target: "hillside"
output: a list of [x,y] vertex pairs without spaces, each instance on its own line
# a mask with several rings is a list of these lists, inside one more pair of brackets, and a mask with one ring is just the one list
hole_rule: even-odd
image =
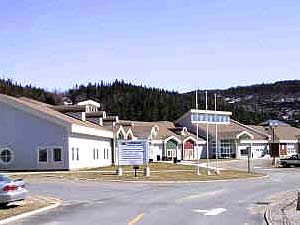
[[[112,113],[119,114],[121,119],[132,120],[152,121],[165,120],[174,121],[190,109],[195,107],[195,94],[191,93],[181,94],[177,92],[173,92],[160,89],[134,85],[117,80],[111,84],[99,83],[101,84],[95,84],[81,85],[67,91],[65,94],[74,103],[84,99],[94,99],[98,101],[102,104],[102,109]],[[267,114],[259,112],[249,112],[238,105],[229,104],[222,99],[224,98],[219,98],[218,105],[218,110],[228,110],[233,112],[233,118],[242,122],[250,124],[256,124],[270,117]],[[199,94],[199,107],[204,109],[204,94]],[[210,95],[209,108],[214,110],[213,95]]]
[[[0,79],[0,93],[3,93],[14,96],[26,96],[44,102],[51,104],[61,104],[63,100],[68,100],[74,103],[87,99],[93,99],[99,101],[103,110],[105,110],[111,114],[119,115],[121,119],[130,120],[154,121],[165,120],[174,121],[191,108],[195,107],[195,92],[179,94],[181,93],[161,89],[135,85],[116,80],[114,83],[100,83],[77,86],[68,90],[64,93],[53,93],[40,88],[29,85],[23,86],[11,80]],[[232,111],[234,119],[247,124],[257,124],[269,118],[282,120],[296,126],[300,127],[300,80],[286,81],[276,82],[272,84],[264,84],[241,87],[230,88],[225,90],[211,90],[208,92],[209,96],[209,109],[214,109],[214,93],[218,93],[218,110]],[[204,109],[205,100],[203,91],[199,91],[199,107]]]
[[300,127],[300,80],[292,80],[288,81],[282,81],[269,84],[264,84],[241,87],[230,88],[226,90],[219,91],[223,98],[227,103],[232,105],[236,105],[243,108],[247,111],[251,112],[255,112],[268,113],[272,118],[282,120],[292,125]]
[[55,104],[60,104],[62,101],[62,95],[56,93],[52,93],[44,90],[45,89],[35,87],[30,85],[22,86],[23,85],[17,83],[10,79],[0,79],[0,93],[12,96],[19,97],[26,97],[34,99],[43,102],[54,105]]

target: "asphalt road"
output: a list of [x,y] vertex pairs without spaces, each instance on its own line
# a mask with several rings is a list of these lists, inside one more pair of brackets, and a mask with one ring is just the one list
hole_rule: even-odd
[[256,212],[255,208],[261,203],[265,202],[268,196],[282,191],[296,189],[300,188],[300,168],[278,169],[265,169],[260,168],[255,170],[261,170],[271,177],[257,180],[248,180],[217,182],[201,183],[167,184],[116,183],[85,181],[74,181],[42,182],[30,184],[32,193],[55,196],[64,200],[63,205],[52,211],[15,222],[12,224],[39,225],[59,225],[63,224],[70,225],[132,225],[136,224],[151,225],[198,225],[205,224],[219,225],[264,224],[264,220],[261,213]]

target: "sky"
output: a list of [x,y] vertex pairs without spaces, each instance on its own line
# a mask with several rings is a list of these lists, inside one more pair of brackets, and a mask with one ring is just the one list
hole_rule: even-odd
[[146,0],[42,0],[0,0],[0,77],[10,78],[23,84],[32,84],[51,90],[65,90],[77,84],[122,79],[129,82],[183,92],[195,89],[211,89],[271,82],[290,79],[300,79],[300,0]]

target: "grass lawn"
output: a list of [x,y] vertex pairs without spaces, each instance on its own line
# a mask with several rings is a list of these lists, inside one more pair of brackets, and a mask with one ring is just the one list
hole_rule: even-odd
[[246,178],[259,177],[263,174],[249,174],[245,172],[241,171],[231,170],[221,171],[221,175],[215,175],[207,176],[205,170],[201,168],[201,176],[196,175],[196,167],[189,165],[183,165],[164,163],[151,163],[150,166],[151,172],[151,176],[147,177],[143,176],[143,166],[138,170],[137,177],[134,176],[134,171],[131,166],[123,166],[123,176],[118,176],[116,173],[116,167],[113,166],[109,167],[99,168],[91,170],[81,171],[74,171],[58,173],[37,174],[19,175],[17,176],[27,180],[35,179],[57,180],[61,179],[80,180],[87,180],[110,181],[120,180],[127,181],[202,181],[211,180],[234,179]]
[[12,203],[7,206],[3,208],[0,208],[0,220],[4,219],[21,214],[39,209],[53,204],[53,199],[47,198],[40,196],[28,196],[26,200],[21,202]]

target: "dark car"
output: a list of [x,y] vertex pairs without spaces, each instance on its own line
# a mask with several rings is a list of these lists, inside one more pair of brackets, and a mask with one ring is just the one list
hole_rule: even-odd
[[279,162],[281,166],[285,167],[296,166],[294,167],[300,166],[300,159],[299,155],[294,155],[288,158],[282,159],[281,158]]

